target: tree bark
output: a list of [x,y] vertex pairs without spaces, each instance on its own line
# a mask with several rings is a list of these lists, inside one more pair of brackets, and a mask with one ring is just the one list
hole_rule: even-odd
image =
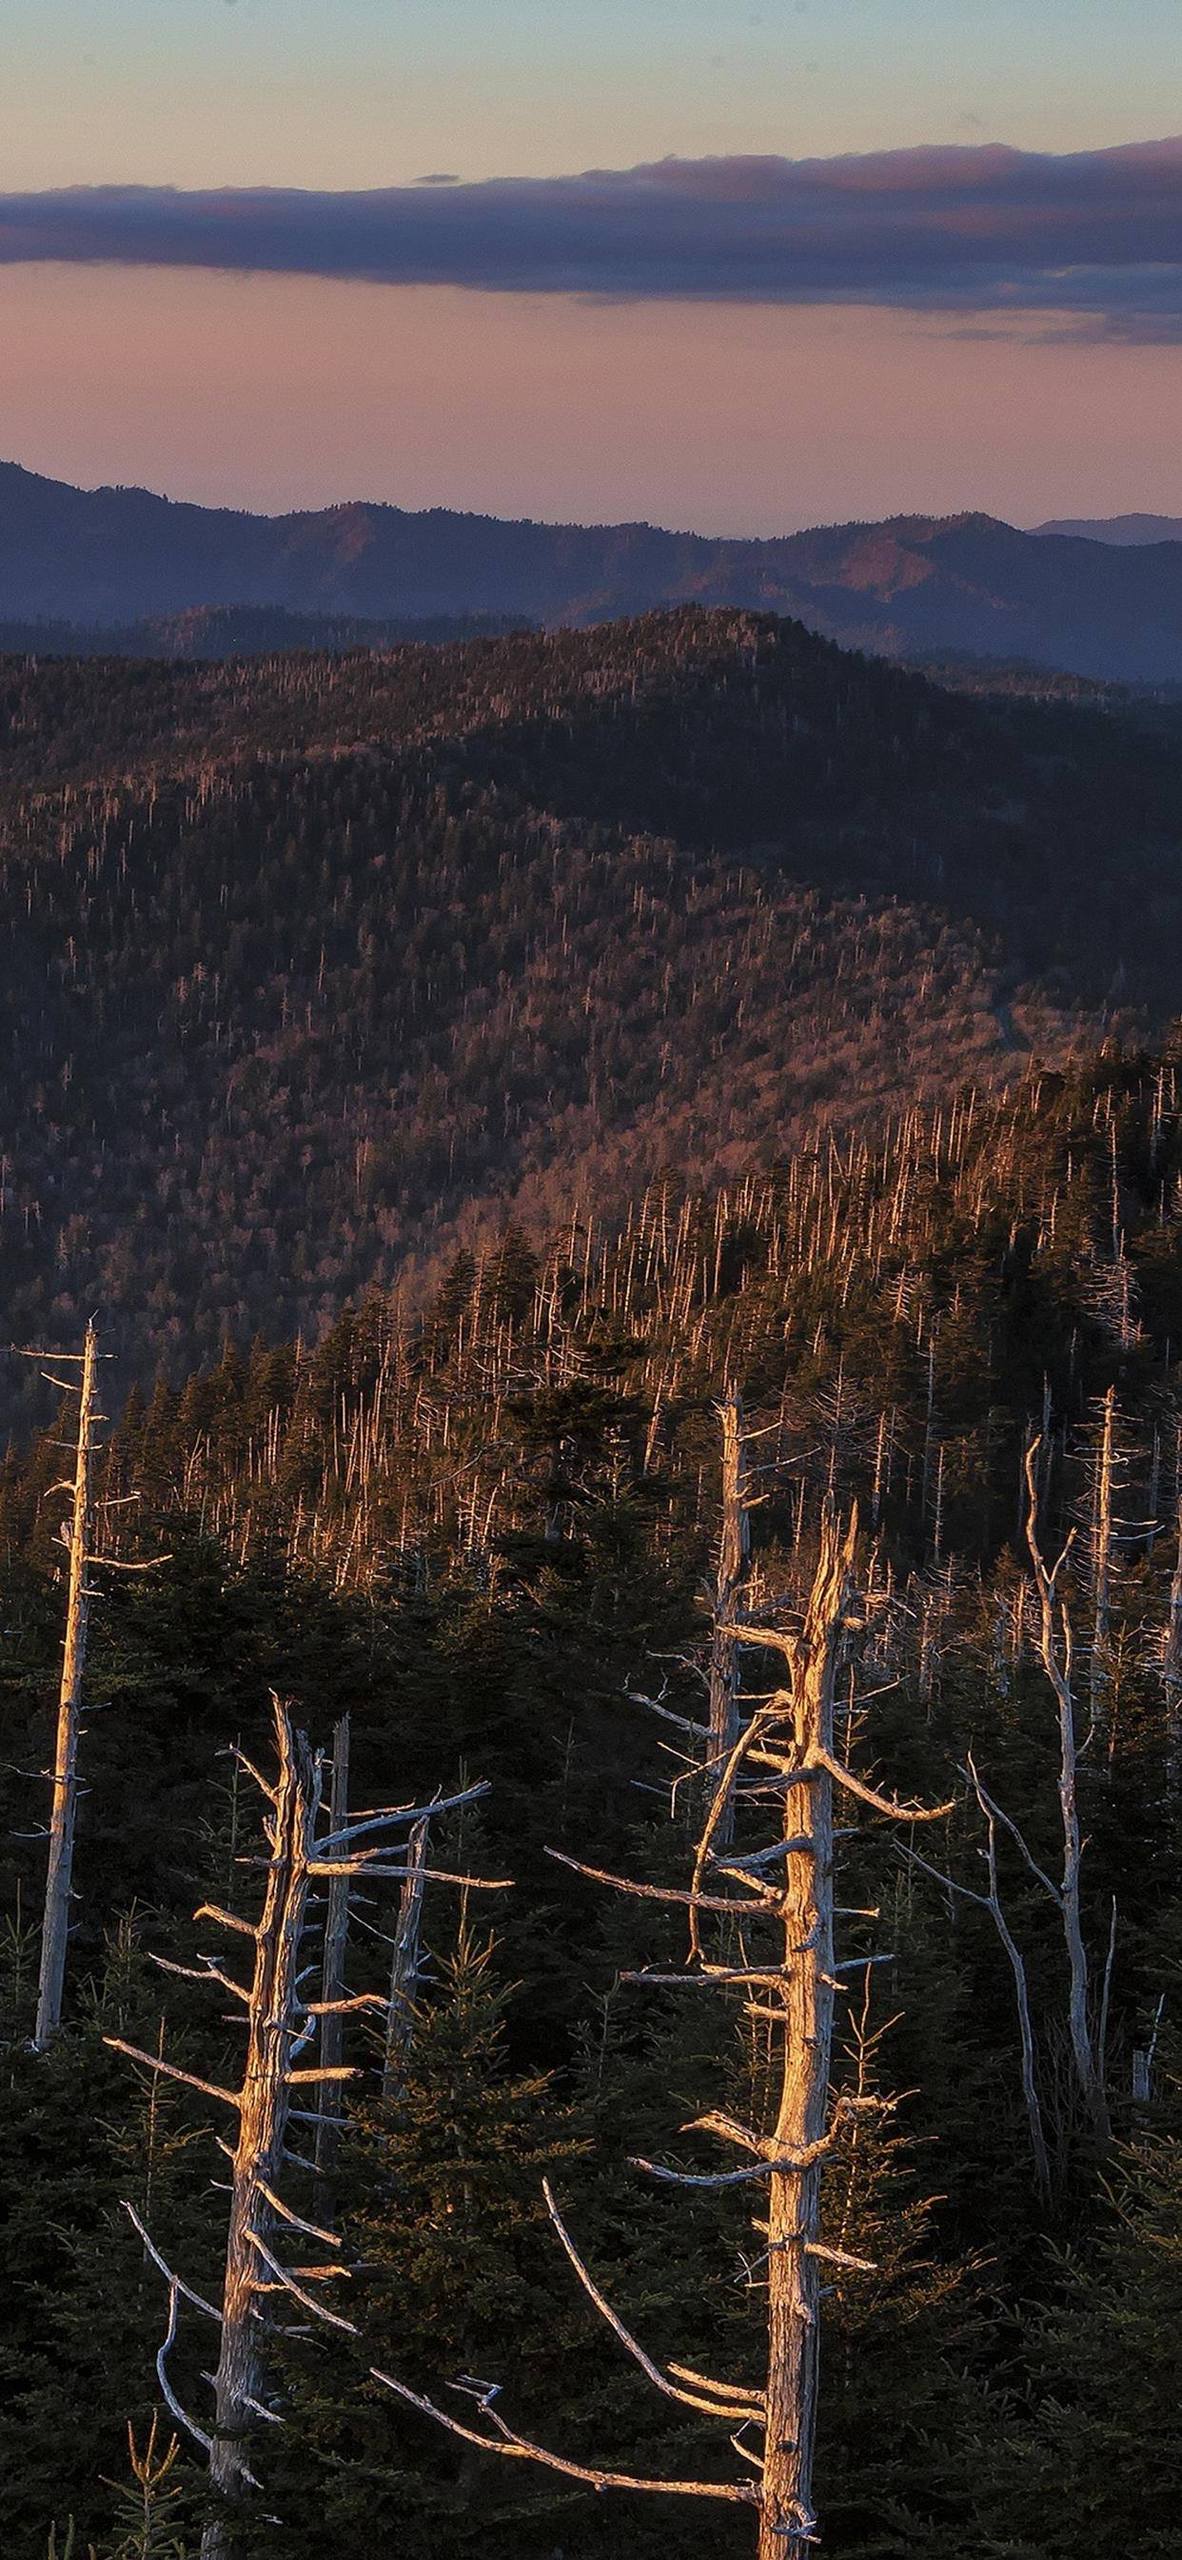
[[1057,1585],[1067,1548],[1052,1570],[1047,1568],[1038,1540],[1036,1463],[1041,1442],[1035,1441],[1027,1452],[1026,1467],[1029,1501],[1027,1536],[1039,1604],[1039,1654],[1057,1705],[1060,1749],[1058,1788],[1063,1846],[1062,1882],[1057,1892],[1063,1927],[1069,1977],[1068,2026],[1075,2073],[1093,2136],[1102,2149],[1112,2136],[1100,2057],[1094,2040],[1089,2010],[1089,1966],[1082,1925],[1081,1896],[1082,1836],[1078,1810],[1077,1745],[1073,1689],[1074,1643],[1070,1610]]
[[1180,1495],[1177,1510],[1177,1538],[1174,1567],[1170,1587],[1167,1623],[1163,1643],[1162,1672],[1166,1706],[1167,1756],[1166,1767],[1167,1792],[1171,1799],[1176,1797],[1182,1777],[1182,1721],[1179,1714],[1179,1702],[1182,1697],[1182,1499]]
[[[830,1512],[822,1525],[821,1549],[802,1639],[796,1652],[791,1697],[792,1742],[797,1765],[811,1767],[811,1781],[792,1791],[792,1825],[800,1840],[787,1859],[783,1903],[783,1958],[780,2092],[773,2141],[775,2155],[801,2156],[823,2144],[827,2133],[834,2008],[834,1869],[833,1780],[825,1761],[833,1758],[835,1673],[853,1553],[853,1530],[844,1540]],[[813,2468],[818,2398],[820,2327],[819,2261],[811,2252],[820,2235],[822,2161],[804,2167],[771,2172],[768,2184],[768,2321],[767,2428],[759,2528],[759,2560],[782,2560],[814,2539]]]
[[425,1817],[415,1823],[407,1842],[407,1872],[402,1891],[391,1966],[383,2088],[387,2097],[397,2089],[412,2034],[414,2005],[417,1995],[421,1958],[421,1924],[429,1834],[429,1819]]
[[248,2012],[248,2037],[233,2174],[222,2306],[221,2348],[216,2375],[216,2417],[209,2472],[219,2507],[208,2519],[202,2535],[201,2560],[222,2560],[230,2547],[226,2504],[239,2501],[252,2484],[246,2453],[252,2402],[259,2403],[265,2384],[262,2350],[265,2330],[255,2311],[268,2271],[255,2246],[255,2234],[266,2244],[274,2217],[263,2190],[276,2184],[283,2162],[301,1937],[320,1788],[319,1771],[303,1735],[294,1733],[286,1710],[276,1707],[279,1774],[267,1827],[271,1850],[262,1914],[255,1930],[255,1958]]
[[86,1578],[92,1526],[93,1429],[98,1336],[92,1321],[87,1327],[81,1369],[79,1416],[71,1530],[66,1622],[56,1738],[35,2045],[43,2049],[60,2027],[69,1925],[77,1796],[77,1754],[86,1653],[89,1589]]
[[1113,1547],[1113,1500],[1115,1389],[1110,1387],[1106,1393],[1096,1476],[1092,1552],[1094,1596],[1094,1617],[1090,1680],[1090,1694],[1093,1713],[1100,1714],[1108,1695],[1110,1666],[1109,1649],[1111,1571]]
[[[727,1389],[720,1410],[722,1445],[722,1506],[709,1673],[709,1757],[712,1780],[733,1749],[740,1729],[739,1687],[741,1646],[734,1625],[750,1560],[750,1518],[746,1495],[746,1459],[741,1398],[733,1387]],[[733,1835],[733,1802],[729,1799],[719,1812],[714,1834],[716,1845],[725,1848]]]
[[[340,1854],[341,1873],[328,1883],[322,1974],[322,1999],[325,2004],[340,2002],[344,1995],[349,1912],[350,1873],[344,1849]],[[340,2114],[340,2083],[327,2081],[321,2085],[315,2151],[317,2175],[320,2181],[329,2179],[339,2146]],[[334,1836],[344,1832],[348,1823],[350,1720],[347,1715],[335,1723],[330,1795],[330,1833]],[[344,2018],[339,2009],[327,2008],[321,2020],[320,2063],[327,2069],[334,2069],[343,2062]],[[317,2210],[326,2210],[327,2196],[321,2194]]]

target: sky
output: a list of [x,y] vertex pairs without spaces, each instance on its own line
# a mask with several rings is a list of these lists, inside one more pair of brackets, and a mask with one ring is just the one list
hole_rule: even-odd
[[1015,521],[1140,509],[1182,513],[1182,149],[1145,150],[1182,131],[1182,0],[546,0],[6,0],[0,119],[0,454],[65,479],[140,481],[175,495],[276,509],[356,496],[558,518],[636,517],[744,534],[857,516],[981,506]]

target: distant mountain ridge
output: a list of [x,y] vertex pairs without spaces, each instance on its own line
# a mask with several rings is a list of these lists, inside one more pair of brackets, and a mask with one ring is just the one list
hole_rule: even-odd
[[363,503],[274,517],[176,503],[138,488],[80,489],[0,464],[0,620],[12,624],[49,621],[120,628],[210,609],[397,623],[479,618],[583,626],[675,603],[736,606],[787,614],[847,646],[906,659],[961,652],[1058,668],[1109,681],[1168,685],[1182,680],[1182,544],[1119,544],[1077,535],[1022,532],[980,513],[828,527],[765,540],[721,540],[644,525],[563,526]]
[[1106,519],[1051,520],[1032,529],[1041,536],[1063,536],[1081,538],[1121,547],[1141,547],[1162,542],[1182,542],[1182,517],[1137,513],[1129,513]]

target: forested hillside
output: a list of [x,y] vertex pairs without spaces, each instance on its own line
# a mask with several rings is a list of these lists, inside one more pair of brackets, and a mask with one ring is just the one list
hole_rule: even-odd
[[959,1079],[995,1088],[1113,1027],[1134,1033],[1171,1017],[1182,956],[1182,759],[1170,709],[968,698],[850,655],[771,617],[686,611],[606,628],[322,659],[294,656],[206,665],[7,661],[0,672],[0,920],[5,940],[0,1258],[8,1331],[18,1339],[70,1340],[99,1305],[121,1381],[215,1357],[223,1338],[314,1336],[359,1291],[439,1274],[456,1245],[493,1238],[510,1212],[542,1226],[589,1205],[610,1222],[669,1168],[711,1185],[777,1162],[827,1128],[867,1130]]
[[[76,1395],[0,1482],[12,1880],[7,1892],[1,2165],[10,2305],[0,2416],[6,2554],[44,2560],[47,2546],[169,2556],[197,2551],[207,2460],[192,2440],[155,2487],[145,2453],[175,2270],[166,2387],[206,2427],[230,2199],[217,2142],[242,2065],[239,1938],[201,1986],[150,1961],[193,1966],[260,1908],[262,1819],[276,1817],[272,1689],[326,1750],[351,1718],[351,1807],[410,1806],[490,1780],[480,1804],[432,1822],[419,1958],[406,1994],[406,1886],[357,1877],[345,1968],[347,2098],[327,2167],[318,2150],[324,2088],[294,2091],[290,2152],[270,2252],[338,2324],[260,2278],[267,2375],[245,2446],[253,2477],[205,2550],[316,2560],[343,2548],[512,2560],[753,2553],[755,2518],[726,2484],[750,2479],[771,2278],[761,2162],[787,1977],[773,1970],[775,1830],[803,1776],[773,1782],[777,1664],[807,1665],[829,1519],[858,1525],[833,1626],[830,1768],[838,1812],[833,2136],[823,2182],[818,2517],[835,2560],[1064,2560],[1176,2556],[1179,2031],[1182,1406],[1182,1086],[1177,1058],[1107,1052],[1094,1062],[910,1113],[885,1145],[852,1134],[705,1196],[690,1175],[638,1195],[620,1230],[574,1194],[479,1258],[460,1254],[425,1300],[370,1293],[313,1345],[237,1349],[100,1424],[82,1784],[64,2025],[31,2052],[45,1766],[60,1663],[62,1448],[76,1430]],[[763,1737],[711,1849],[703,1767],[718,1678]],[[458,2442],[394,2391],[401,2384],[486,2440],[523,2430],[566,2459],[565,2475]],[[593,2486],[603,2472],[699,2483],[693,2499]],[[611,1893],[582,1868],[641,1881],[646,1898]],[[611,2332],[579,2279],[579,2260],[614,2312]],[[335,2231],[351,2276],[322,2282]],[[742,1443],[725,1474],[724,1400]],[[433,1877],[513,1878],[504,1892]],[[309,1904],[311,1972],[325,1916]]]

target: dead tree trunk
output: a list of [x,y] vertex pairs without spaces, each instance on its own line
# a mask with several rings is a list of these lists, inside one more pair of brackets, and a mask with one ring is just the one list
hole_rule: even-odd
[[[988,1891],[983,1894],[943,1873],[910,1850],[907,1857],[949,1891],[989,1912],[1013,1975],[1020,2038],[1022,2088],[1037,2179],[1043,2197],[1051,2194],[1051,2169],[1037,2084],[1035,2037],[1024,1958],[1007,1920],[1001,1896],[997,1851],[999,1825],[1015,1844],[1029,1872],[1059,1913],[1068,1968],[1068,2035],[1073,2074],[1089,2130],[1099,2149],[1111,2140],[1105,2082],[1105,2020],[1116,1925],[1115,1904],[1100,2019],[1093,2023],[1089,1963],[1082,1922],[1081,1887],[1083,1843],[1078,1806],[1078,1754],[1073,1687],[1075,1652],[1071,1613],[1060,1583],[1074,1540],[1073,1532],[1052,1567],[1043,1558],[1038,1532],[1040,1435],[1025,1450],[1024,1469],[1027,1492],[1026,1539],[1032,1563],[1037,1604],[1037,1651],[1056,1702],[1059,1739],[1058,1791],[1063,1852],[1058,1880],[1038,1864],[1018,1823],[986,1789],[970,1752],[966,1772],[986,1824]],[[1096,1642],[1107,1648],[1108,1569],[1111,1550],[1111,1508],[1114,1401],[1106,1399],[1104,1437],[1098,1473],[1093,1555],[1096,1578]]]
[[1167,1791],[1172,1798],[1178,1794],[1182,1774],[1182,1717],[1179,1710],[1182,1697],[1182,1498],[1180,1494],[1177,1511],[1177,1542],[1169,1595],[1168,1616],[1162,1644],[1162,1677],[1165,1696],[1167,1756],[1166,1761]]
[[[1070,1539],[1052,1568],[1046,1565],[1038,1540],[1037,1462],[1041,1443],[1037,1438],[1025,1454],[1029,1506],[1026,1531],[1039,1605],[1038,1648],[1043,1667],[1056,1700],[1059,1731],[1059,1795],[1063,1850],[1062,1881],[1057,1887],[1035,1870],[1057,1901],[1061,1913],[1069,1976],[1068,2025],[1075,2075],[1091,2130],[1098,2144],[1106,2147],[1111,2135],[1101,2058],[1090,2015],[1089,1968],[1081,1914],[1082,1837],[1078,1808],[1078,1756],[1073,1692],[1074,1638],[1070,1610],[1059,1584],[1069,1551]],[[1032,1864],[1013,1823],[1008,1824]]]
[[[378,1992],[349,1996],[322,1983],[323,1999],[307,2003],[300,1994],[301,1948],[310,1883],[334,1885],[353,1876],[406,1882],[411,1869],[396,1845],[373,1836],[420,1824],[428,1808],[416,1805],[374,1809],[338,1824],[316,1842],[323,1765],[275,1699],[276,1782],[271,1783],[239,1755],[266,1800],[267,1861],[262,1910],[256,1923],[207,1905],[197,1913],[252,1943],[253,1959],[250,1984],[240,1983],[208,1957],[193,1968],[159,1960],[167,1971],[216,1985],[246,2011],[247,2055],[240,2089],[224,2089],[113,2036],[104,2041],[153,2073],[162,2073],[233,2109],[239,2122],[236,2145],[222,2145],[233,2167],[221,2306],[199,2296],[165,2263],[131,2204],[124,2206],[169,2288],[169,2325],[156,2362],[160,2388],[170,2412],[205,2452],[216,2503],[203,2529],[200,2560],[226,2560],[234,2511],[258,2484],[249,2466],[248,2443],[256,2421],[279,2423],[266,2401],[267,2300],[287,2299],[339,2330],[355,2335],[354,2324],[331,2310],[309,2289],[350,2272],[339,2261],[287,2267],[276,2254],[278,2226],[339,2251],[337,2235],[293,2211],[278,2189],[286,2166],[315,2172],[316,2164],[286,2147],[292,2095],[335,2090],[356,2071],[338,2060],[304,2067],[297,2060],[325,2020],[364,2010],[384,2012],[387,2003]],[[177,2400],[167,2368],[183,2300],[220,2327],[213,2431],[202,2429]],[[468,1805],[488,1792],[483,1783],[437,1803],[440,1810]],[[343,1754],[337,1761],[339,1790],[344,1786]],[[455,1876],[461,1885],[485,1880]]]
[[[271,2245],[277,2220],[336,2249],[335,2237],[298,2217],[279,2195],[292,2087],[322,2084],[322,2070],[296,2068],[296,2056],[314,2033],[323,2004],[305,2005],[298,1994],[300,1949],[310,1877],[327,1871],[313,1848],[323,1766],[277,1699],[273,1702],[277,1776],[273,1784],[243,1759],[269,1806],[264,1825],[269,1852],[261,1913],[255,1924],[208,1905],[198,1912],[252,1943],[253,1961],[249,1985],[242,1984],[207,1957],[195,1968],[164,1963],[164,1969],[218,1985],[246,2010],[247,2052],[241,2087],[222,2089],[111,2036],[105,2040],[118,2051],[229,2106],[239,2119],[235,2146],[222,2145],[233,2165],[222,2301],[217,2307],[192,2291],[163,2261],[133,2207],[125,2207],[169,2286],[169,2323],[156,2368],[167,2407],[207,2454],[210,2483],[216,2502],[202,2530],[201,2560],[222,2560],[229,2547],[231,2514],[257,2482],[248,2463],[248,2442],[256,2420],[274,2420],[265,2400],[266,2295],[285,2294],[339,2327],[350,2326],[318,2303],[306,2285],[344,2272],[338,2264],[285,2269]],[[200,2428],[176,2398],[167,2369],[182,2299],[196,2306],[220,2328],[213,2431]],[[352,2075],[337,2066],[333,2081]]]
[[77,1795],[77,1762],[90,1592],[87,1577],[92,1535],[95,1392],[98,1349],[95,1325],[89,1322],[80,1359],[79,1414],[71,1523],[66,1621],[55,1750],[35,2044],[42,2049],[58,2030],[61,2018],[70,1912]]
[[[812,2481],[819,2369],[820,2266],[865,2264],[820,2238],[821,2178],[845,2117],[877,2100],[829,2094],[835,1988],[844,1967],[834,1957],[834,1798],[840,1792],[907,1824],[951,1811],[898,1804],[866,1785],[843,1764],[834,1747],[834,1690],[839,1648],[851,1597],[856,1520],[844,1535],[827,1509],[812,1589],[800,1633],[739,1622],[736,1631],[744,1646],[768,1649],[786,1664],[787,1685],[755,1703],[715,1781],[688,1892],[606,1873],[556,1851],[562,1864],[634,1897],[687,1911],[690,1944],[684,1971],[644,1969],[621,1979],[700,1994],[704,1986],[736,1993],[772,2031],[778,2087],[772,2123],[765,2131],[715,2111],[681,2130],[715,2137],[738,2151],[742,2165],[717,2173],[691,2173],[639,2159],[632,2165],[668,2185],[699,2190],[750,2186],[766,2206],[760,2254],[769,2272],[764,2386],[737,2385],[672,2364],[662,2368],[631,2335],[586,2268],[547,2186],[549,2215],[577,2277],[616,2338],[662,2395],[720,2423],[756,2477],[707,2481],[631,2475],[571,2460],[515,2430],[502,2412],[497,2384],[487,2384],[471,2426],[376,2367],[372,2378],[465,2443],[506,2459],[534,2463],[592,2487],[729,2502],[756,2512],[759,2560],[782,2560],[817,2540]],[[771,1844],[748,1851],[721,1845],[724,1816],[772,1801],[780,1831]],[[714,1914],[724,1921],[730,1940],[713,1961],[704,1935]],[[768,1945],[765,1962],[732,1953],[736,1934],[740,1947]],[[762,2431],[761,2452],[746,2440],[751,2429]]]
[[1115,1388],[1110,1387],[1105,1395],[1100,1443],[1096,1461],[1092,1539],[1092,1559],[1094,1622],[1089,1684],[1092,1715],[1102,1720],[1110,1686],[1111,1663],[1109,1642],[1113,1545],[1113,1516]]
[[415,1823],[407,1842],[407,1866],[394,1938],[389,1991],[383,2085],[386,2096],[392,2094],[399,2085],[411,2039],[421,1964],[421,1926],[429,1844],[429,1816]]
[[822,2162],[827,2145],[834,2008],[834,1691],[838,1646],[847,1613],[854,1532],[843,1541],[831,1515],[823,1525],[820,1557],[802,1635],[794,1656],[788,1719],[794,1766],[809,1777],[793,1791],[782,1909],[783,1943],[782,1979],[772,2005],[779,2008],[779,2101],[772,2139],[776,2157],[793,2165],[773,2168],[768,2181],[768,2313],[767,2416],[760,2513],[759,2560],[777,2560],[814,2539],[813,2467],[817,2417],[820,2337],[820,2225]]
[[[328,1883],[323,1949],[322,1994],[325,2007],[320,2030],[320,2062],[330,2071],[342,2062],[344,2046],[344,2014],[339,2005],[344,1993],[349,1914],[350,1874],[342,1856],[334,1861],[340,1870]],[[330,1794],[330,1836],[346,1832],[348,1818],[350,1720],[347,1715],[335,1724]],[[315,2147],[317,2175],[322,2182],[329,2179],[338,2148],[340,2116],[339,2091],[332,2080],[321,2085]]]
[[[726,1762],[739,1735],[740,1646],[735,1629],[750,1558],[750,1515],[747,1497],[747,1464],[741,1399],[733,1386],[727,1390],[720,1408],[722,1513],[715,1584],[709,1674],[709,1767],[712,1777]],[[728,1801],[719,1818],[716,1835],[724,1845],[733,1831],[733,1805]]]
[[[263,2325],[257,2317],[258,2295],[271,2291],[274,2280],[267,2272],[274,2211],[269,2200],[282,2170],[292,2078],[292,2055],[300,2040],[296,2019],[297,1975],[322,1776],[303,1735],[293,1733],[289,1718],[281,1713],[276,1720],[279,1766],[266,1827],[271,1848],[262,1913],[254,1931],[255,1959],[247,2007],[247,2052],[239,2106],[239,2134],[234,2156],[222,2307],[221,2347],[215,2378],[215,2422],[209,2466],[210,2483],[219,2501],[234,2504],[253,2486],[245,2446],[264,2392]],[[220,2560],[228,2545],[224,2504],[205,2524],[200,2560]],[[320,2073],[294,2074],[299,2081],[310,2077],[325,2086]]]
[[1046,2201],[1051,2195],[1051,2172],[1037,2082],[1036,2047],[1025,1960],[1009,1926],[1000,1892],[997,1850],[997,1828],[1003,1817],[983,1785],[971,1753],[966,1768],[986,1825],[988,1890],[984,1895],[933,1866],[911,1848],[904,1852],[909,1862],[937,1881],[946,1892],[972,1902],[989,1914],[1005,1952],[1012,1973],[1019,2030],[1021,2085],[1039,2193]]

